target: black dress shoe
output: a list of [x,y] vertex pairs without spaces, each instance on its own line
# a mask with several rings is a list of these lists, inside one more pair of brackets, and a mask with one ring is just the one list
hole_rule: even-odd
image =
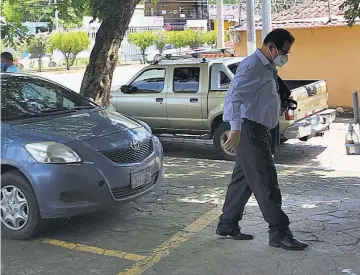
[[228,236],[232,238],[232,239],[239,240],[250,240],[254,239],[253,235],[249,234],[242,233],[240,230],[240,228],[238,228],[231,231],[223,231],[219,229],[216,230],[216,234],[221,236],[226,237]]
[[307,248],[308,244],[299,240],[296,239],[293,235],[290,230],[285,230],[287,231],[279,232],[280,231],[274,232],[269,234],[269,245],[273,247],[278,247],[282,248],[286,250],[303,250]]

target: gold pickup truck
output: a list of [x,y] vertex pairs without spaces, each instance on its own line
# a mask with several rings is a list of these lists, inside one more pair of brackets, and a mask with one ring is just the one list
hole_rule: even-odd
[[[223,121],[224,99],[231,80],[234,76],[237,67],[244,57],[200,58],[195,58],[163,59],[140,70],[127,84],[112,90],[112,103],[117,111],[144,121],[150,126],[155,134],[171,134],[175,136],[213,139],[214,145],[223,159],[234,160],[235,155],[223,149],[223,145],[226,140],[230,128],[229,124]],[[292,99],[298,102],[297,109],[293,111],[287,111],[280,119],[278,131],[280,137],[278,143],[288,139],[297,139],[306,140],[311,137],[323,134],[335,118],[336,111],[328,108],[328,94],[325,80],[285,80],[285,84],[290,88]]]

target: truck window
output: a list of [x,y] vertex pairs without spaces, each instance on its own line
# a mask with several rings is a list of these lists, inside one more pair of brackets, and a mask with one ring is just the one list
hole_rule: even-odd
[[198,92],[199,88],[200,68],[198,67],[179,67],[174,69],[173,86],[173,88],[174,92],[179,93],[194,93]]
[[153,69],[150,69],[145,71],[138,76],[130,85],[131,87],[135,87],[138,89],[137,93],[159,93],[163,90],[165,81],[165,69],[161,68],[157,68]]
[[231,81],[229,77],[223,72],[221,70],[220,75],[220,89],[228,89]]
[[238,63],[235,63],[228,65],[228,67],[233,74],[235,75],[237,69],[240,63],[241,62],[236,62]]

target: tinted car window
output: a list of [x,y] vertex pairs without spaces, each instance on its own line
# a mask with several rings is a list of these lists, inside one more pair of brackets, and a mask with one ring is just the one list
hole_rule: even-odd
[[132,87],[136,87],[139,93],[150,93],[148,92],[158,93],[162,91],[164,87],[165,79],[165,69],[150,69],[145,71],[136,78],[130,85]]
[[21,117],[30,117],[32,116],[52,114],[53,111],[71,110],[77,107],[93,107],[86,98],[59,85],[36,78],[26,77],[2,77],[1,82],[1,115],[2,119]]
[[220,75],[220,88],[223,89],[228,89],[231,81],[229,77],[223,72],[221,70]]
[[232,64],[228,65],[228,67],[233,74],[235,75],[237,69],[240,63],[241,62],[239,62]]
[[195,93],[199,90],[200,67],[181,67],[179,68],[175,68],[174,71],[173,86],[174,92],[178,92],[178,93],[182,92]]

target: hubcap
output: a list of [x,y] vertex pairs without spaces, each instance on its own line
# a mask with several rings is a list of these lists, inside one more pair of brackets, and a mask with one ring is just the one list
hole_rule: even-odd
[[22,191],[18,188],[12,185],[8,185],[1,188],[1,222],[8,228],[12,230],[19,230],[23,228],[26,224],[28,220],[29,210],[28,203],[26,198]]
[[230,156],[234,156],[237,154],[224,149],[224,145],[226,142],[228,138],[229,133],[230,131],[228,130],[224,132],[221,136],[220,141],[221,147],[224,152]]

